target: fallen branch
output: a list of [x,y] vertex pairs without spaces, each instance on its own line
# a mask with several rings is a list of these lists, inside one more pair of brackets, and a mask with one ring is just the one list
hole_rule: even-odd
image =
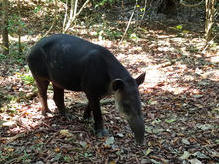
[[0,137],[0,141],[2,141],[6,140],[7,143],[6,144],[10,143],[14,141],[19,138],[21,138],[27,135],[25,133],[21,133],[19,134],[18,134],[12,137]]
[[59,131],[55,133],[50,137],[49,138],[45,143],[44,145],[47,145],[50,141],[51,143],[51,140],[55,137],[57,137],[55,136],[59,134]]

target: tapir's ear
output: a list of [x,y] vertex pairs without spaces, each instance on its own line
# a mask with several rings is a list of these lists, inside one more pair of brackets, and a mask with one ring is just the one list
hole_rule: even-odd
[[112,90],[115,91],[119,89],[123,89],[125,84],[124,85],[124,81],[121,79],[115,79],[114,81],[113,79],[112,86]]
[[135,79],[138,86],[144,82],[146,73],[145,72],[140,75],[140,76]]

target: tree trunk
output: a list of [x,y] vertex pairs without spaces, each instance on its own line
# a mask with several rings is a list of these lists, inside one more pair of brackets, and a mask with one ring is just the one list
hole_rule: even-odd
[[[20,22],[19,22],[18,29],[18,43],[19,51],[19,55],[22,55],[22,50],[21,39],[22,27]],[[20,7],[21,3],[20,0],[18,0],[18,6],[17,4],[18,8],[19,21],[21,20],[21,5]]]
[[205,33],[206,41],[210,41],[212,38],[212,29],[214,22],[214,15],[216,10],[215,7],[215,2],[217,1],[213,0],[206,0],[206,14],[205,29]]
[[71,7],[69,13],[69,17],[68,14],[68,0],[66,0],[66,6],[65,17],[63,23],[63,33],[66,33],[67,31],[75,20],[76,20],[77,17],[82,11],[88,3],[91,0],[86,0],[83,4],[81,8],[80,8],[78,12],[77,13],[78,4],[78,0],[71,0],[71,5],[70,3]]
[[2,5],[3,12],[2,15],[3,15],[2,18],[2,29],[3,45],[3,54],[5,55],[9,54],[9,44],[8,29],[8,10],[9,4],[8,0],[3,0]]

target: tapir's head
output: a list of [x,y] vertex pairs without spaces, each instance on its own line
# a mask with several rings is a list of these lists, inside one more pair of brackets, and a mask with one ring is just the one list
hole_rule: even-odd
[[139,78],[134,79],[130,77],[126,79],[117,79],[113,80],[112,85],[112,89],[115,93],[115,100],[116,106],[119,110],[121,113],[125,115],[130,126],[134,134],[137,143],[142,144],[144,139],[144,134],[145,128],[141,110],[141,105],[138,87],[141,83],[143,83],[145,76],[145,72],[138,77]]

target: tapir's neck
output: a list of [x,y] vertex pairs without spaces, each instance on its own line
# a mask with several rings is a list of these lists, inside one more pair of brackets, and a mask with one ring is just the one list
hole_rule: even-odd
[[120,79],[124,80],[130,78],[131,76],[127,70],[115,57],[115,56],[110,53],[109,55],[105,55],[104,57],[107,67],[107,71],[111,81],[116,79]]
[[113,80],[118,79],[123,79],[121,80],[125,81],[131,78],[132,78],[130,74],[124,66],[116,59],[114,55],[109,52],[110,53],[106,53],[108,54],[103,56],[104,60],[107,70],[107,72],[110,82],[109,80],[108,92],[111,93],[112,93],[111,87],[112,83]]

